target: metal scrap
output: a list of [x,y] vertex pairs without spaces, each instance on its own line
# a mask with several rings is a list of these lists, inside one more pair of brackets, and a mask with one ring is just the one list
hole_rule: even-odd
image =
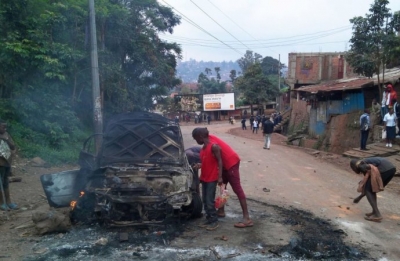
[[210,246],[209,248],[213,254],[214,254],[217,259],[221,259],[221,257],[215,248],[215,247]]

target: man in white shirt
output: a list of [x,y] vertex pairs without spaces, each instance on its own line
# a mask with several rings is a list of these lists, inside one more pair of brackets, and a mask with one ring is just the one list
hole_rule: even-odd
[[253,125],[253,133],[254,135],[254,131],[257,135],[258,127],[258,121],[255,119],[254,118]]

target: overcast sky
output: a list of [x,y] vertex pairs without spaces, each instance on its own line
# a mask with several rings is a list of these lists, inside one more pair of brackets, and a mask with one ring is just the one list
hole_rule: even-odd
[[[356,16],[365,16],[373,0],[159,0],[160,4],[173,6],[176,13],[182,17],[181,24],[176,27],[173,34],[166,34],[163,38],[177,42],[182,45],[184,61],[191,59],[207,61],[235,61],[239,58],[249,49],[264,56],[271,56],[277,59],[280,53],[281,62],[287,64],[289,52],[327,52],[344,51],[349,48],[348,42],[352,32],[349,20]],[[389,8],[392,12],[400,10],[400,0],[390,0]],[[190,24],[189,20],[210,34],[208,34]]]

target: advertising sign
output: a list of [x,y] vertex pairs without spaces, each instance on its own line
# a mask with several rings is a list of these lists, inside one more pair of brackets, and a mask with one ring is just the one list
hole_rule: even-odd
[[203,107],[204,111],[216,111],[231,110],[235,110],[235,104],[234,93],[222,93],[218,94],[204,94],[203,97]]
[[186,95],[176,95],[174,98],[180,102],[182,112],[183,111],[190,112],[197,111],[201,111],[202,107],[202,95],[200,94],[190,94]]

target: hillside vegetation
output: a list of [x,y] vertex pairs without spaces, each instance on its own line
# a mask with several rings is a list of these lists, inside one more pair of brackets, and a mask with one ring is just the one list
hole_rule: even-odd
[[[82,142],[92,129],[92,107],[89,17],[88,0],[45,1],[41,0],[0,1],[0,117],[9,123],[9,131],[16,141],[20,154],[26,157],[39,156],[52,163],[75,162]],[[101,95],[105,121],[113,114],[136,110],[144,110],[153,107],[153,99],[167,94],[169,89],[181,82],[175,76],[175,68],[182,49],[175,43],[164,41],[158,37],[158,33],[172,33],[174,27],[180,23],[180,18],[174,14],[170,8],[161,5],[155,0],[136,1],[132,0],[95,0]]]

